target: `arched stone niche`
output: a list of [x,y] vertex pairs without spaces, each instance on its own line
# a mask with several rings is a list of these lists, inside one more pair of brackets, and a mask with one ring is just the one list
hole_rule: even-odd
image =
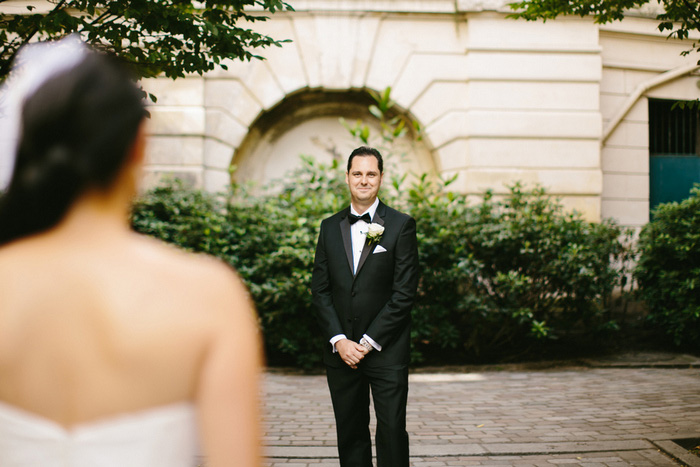
[[[329,163],[335,158],[344,166],[350,152],[362,143],[355,139],[341,122],[341,117],[351,126],[359,119],[370,127],[370,145],[378,148],[385,157],[385,171],[386,175],[435,173],[435,165],[430,151],[424,142],[417,140],[415,132],[408,132],[389,147],[380,141],[380,121],[370,114],[368,107],[374,102],[367,92],[360,90],[328,91],[321,90],[304,90],[288,96],[271,109],[260,114],[250,127],[248,133],[233,155],[233,179],[237,182],[252,182],[260,188],[269,182],[283,178],[288,172],[301,165],[301,155],[313,156],[318,161]],[[392,117],[402,113],[406,118],[411,117],[399,109]]]

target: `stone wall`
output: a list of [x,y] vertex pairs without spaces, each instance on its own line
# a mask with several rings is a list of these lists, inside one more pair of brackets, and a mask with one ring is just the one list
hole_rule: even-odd
[[641,18],[626,18],[623,22],[599,27],[603,62],[600,99],[604,125],[601,166],[603,171],[602,216],[614,218],[623,225],[640,226],[649,221],[649,137],[648,98],[694,100],[700,97],[695,54],[685,57],[680,54],[691,47],[691,43],[668,39],[656,31],[657,21]]
[[395,170],[429,171],[458,177],[453,187],[476,197],[489,188],[501,195],[513,181],[542,185],[593,221],[609,216],[626,225],[640,226],[649,220],[648,97],[698,99],[695,56],[681,57],[680,52],[692,47],[692,41],[669,40],[657,30],[653,12],[633,12],[622,22],[599,26],[589,18],[562,18],[544,23],[507,19],[508,8],[503,0],[292,0],[295,12],[274,13],[269,21],[255,24],[257,29],[278,39],[291,39],[283,47],[259,51],[267,60],[229,63],[229,69],[175,81],[155,78],[143,85],[159,99],[151,108],[146,183],[153,184],[165,174],[174,174],[210,191],[222,189],[233,178],[264,182],[299,164],[299,154],[310,154],[323,160],[344,159],[354,144],[337,118],[372,120],[366,110],[369,94],[390,87],[399,112],[423,125],[425,136],[419,144],[405,147],[406,157]]

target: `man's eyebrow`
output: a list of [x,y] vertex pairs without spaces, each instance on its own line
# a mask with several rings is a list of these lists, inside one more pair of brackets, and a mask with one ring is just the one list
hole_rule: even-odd
[[[360,170],[357,170],[349,172],[351,175],[361,175],[363,172]],[[377,175],[380,173],[377,171],[371,170],[366,172],[367,175]]]

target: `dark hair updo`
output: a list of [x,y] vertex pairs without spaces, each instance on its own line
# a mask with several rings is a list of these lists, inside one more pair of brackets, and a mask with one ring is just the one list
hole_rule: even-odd
[[26,99],[22,108],[19,139],[14,169],[7,192],[0,198],[0,245],[18,238],[44,231],[60,222],[76,199],[89,189],[108,189],[124,166],[145,112],[142,94],[129,75],[113,58],[91,51],[75,66],[51,78]]

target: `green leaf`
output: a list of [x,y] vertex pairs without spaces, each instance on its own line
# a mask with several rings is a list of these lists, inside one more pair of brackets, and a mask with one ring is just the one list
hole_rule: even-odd
[[381,110],[375,105],[370,105],[368,109],[371,114],[378,119],[382,120],[384,116]]
[[[94,0],[55,2],[51,11],[28,15],[16,15],[3,26],[3,33],[17,39],[10,44],[0,48],[0,82],[10,70],[10,61],[20,45],[36,40],[50,40],[62,37],[68,33],[76,32],[89,41],[113,53],[131,66],[139,78],[163,75],[170,78],[180,78],[189,73],[202,74],[222,65],[223,60],[247,60],[263,58],[252,51],[288,42],[286,38],[276,39],[247,28],[245,24],[268,19],[259,13],[293,9],[287,3],[273,0],[222,2],[217,3],[184,1],[164,2],[157,0],[140,0],[136,2],[105,2]],[[254,4],[257,8],[255,12],[247,10]],[[35,8],[30,5],[26,8],[32,12]]]
[[359,138],[366,144],[369,144],[369,140],[370,130],[368,126],[364,125],[361,129],[359,134]]

